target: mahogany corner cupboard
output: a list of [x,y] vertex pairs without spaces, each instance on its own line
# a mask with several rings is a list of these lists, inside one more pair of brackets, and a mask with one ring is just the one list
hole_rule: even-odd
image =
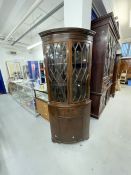
[[113,13],[109,13],[109,14],[92,21],[91,28],[93,30],[97,33],[94,37],[93,47],[92,60],[91,82],[91,98],[92,102],[91,111],[91,115],[96,118],[99,118],[100,115],[108,101],[110,96],[111,87],[113,83],[113,79],[114,65],[116,57],[116,53],[118,44],[118,39],[120,38],[118,28],[114,19]]
[[90,93],[90,75],[91,69],[92,47],[92,43],[95,32],[86,29],[78,28],[60,28],[58,29],[54,29],[46,31],[40,33],[43,43],[43,48],[45,65],[47,81],[48,89],[49,104],[48,104],[50,124],[51,128],[52,140],[54,142],[71,143],[81,141],[89,138],[89,132],[90,110],[91,106]]

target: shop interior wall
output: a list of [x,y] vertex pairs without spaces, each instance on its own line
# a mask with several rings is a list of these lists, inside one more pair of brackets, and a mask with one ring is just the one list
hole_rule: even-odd
[[38,46],[37,47],[32,49],[31,53],[33,57],[33,58],[37,58],[39,60],[44,60],[43,52],[42,45],[42,44]]
[[[6,89],[7,91],[8,89],[8,73],[6,65],[6,61],[19,62],[20,62],[21,66],[27,64],[25,63],[29,60],[36,60],[38,59],[34,57],[33,54],[25,49],[15,48],[13,46],[13,48],[5,46],[0,45],[0,67],[2,74],[4,82]],[[9,52],[13,51],[17,53],[16,54],[12,54]]]

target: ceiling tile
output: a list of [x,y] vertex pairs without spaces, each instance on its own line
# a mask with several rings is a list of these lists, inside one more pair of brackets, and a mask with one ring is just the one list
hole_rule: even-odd
[[48,12],[54,8],[62,2],[64,1],[62,0],[44,0],[43,3],[42,3],[38,6],[41,8],[46,12]]

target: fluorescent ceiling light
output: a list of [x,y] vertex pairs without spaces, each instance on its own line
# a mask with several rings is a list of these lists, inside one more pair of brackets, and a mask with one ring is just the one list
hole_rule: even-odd
[[30,50],[42,44],[42,41],[38,42],[34,44],[27,47],[27,50]]

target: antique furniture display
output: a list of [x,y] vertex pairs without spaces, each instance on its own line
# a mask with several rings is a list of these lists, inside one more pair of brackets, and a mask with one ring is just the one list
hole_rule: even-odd
[[126,71],[122,71],[120,78],[120,83],[122,84],[126,84],[127,80],[127,69]]
[[110,93],[112,82],[114,68],[114,64],[116,56],[116,52],[119,36],[120,38],[119,34],[118,29],[114,20],[114,18],[113,13],[111,13],[92,21],[91,29],[95,31],[96,33],[95,38],[94,36],[93,48],[92,63],[91,82],[91,98],[92,102],[91,111],[91,115],[96,118],[99,118],[100,115],[108,101],[110,96]]
[[111,96],[114,97],[115,95],[116,89],[116,85],[120,84],[118,82],[118,77],[119,79],[118,75],[119,63],[120,57],[121,59],[121,54],[116,54],[114,65],[113,75],[112,80],[111,92]]
[[127,79],[131,79],[131,58],[122,58],[121,60],[119,73],[121,76],[121,73],[127,71]]
[[92,42],[95,32],[86,29],[78,28],[62,28],[50,30],[40,33],[43,43],[44,57],[46,73],[47,84],[48,86],[49,106],[48,105],[50,123],[51,127],[52,139],[53,142],[58,142],[69,143],[81,141],[89,138],[89,132],[90,110],[91,105],[90,96],[90,74],[91,68],[92,46]]
[[44,118],[48,120],[49,120],[48,104],[48,93],[45,91],[40,90],[35,88],[34,90],[35,92],[35,97],[36,107],[36,111]]

